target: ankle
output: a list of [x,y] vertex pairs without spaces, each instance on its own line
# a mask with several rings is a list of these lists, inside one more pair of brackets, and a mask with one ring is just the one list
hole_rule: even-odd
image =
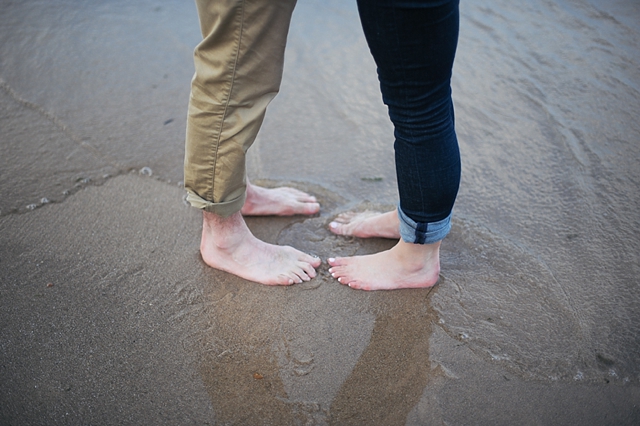
[[437,269],[439,274],[439,250],[441,242],[430,244],[420,244],[408,243],[400,240],[396,246],[397,250],[396,251],[397,261],[401,263],[406,269],[407,271],[416,272],[426,269]]
[[213,213],[203,211],[203,220],[201,248],[214,246],[220,250],[229,250],[237,247],[244,238],[248,230],[240,212],[235,213],[228,217],[222,217]]

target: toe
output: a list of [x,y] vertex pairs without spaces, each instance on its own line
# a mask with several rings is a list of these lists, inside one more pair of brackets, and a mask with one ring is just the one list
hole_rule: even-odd
[[291,272],[292,276],[297,277],[304,281],[309,281],[315,274],[315,270],[308,262],[299,260],[293,265]]
[[329,224],[329,230],[334,233],[340,235],[342,235],[342,228],[341,224],[335,221],[334,221]]
[[326,261],[333,267],[337,267],[343,265],[343,258],[330,258]]
[[307,264],[311,266],[311,268],[316,268],[320,266],[322,262],[320,258],[316,256],[307,254],[303,254],[303,256],[298,259],[300,263],[301,262]]
[[313,278],[316,276],[316,272],[314,268],[308,263],[304,262],[300,264],[300,266],[301,268],[309,278]]
[[348,285],[350,288],[358,290],[369,290],[363,286],[361,282],[357,281],[350,281]]
[[311,280],[311,279],[307,274],[303,273],[301,273],[299,277],[299,280],[301,280],[297,283],[307,282]]
[[277,284],[284,285],[290,285],[294,284],[295,280],[291,277],[287,275],[283,274],[282,274],[278,276],[278,280]]
[[333,267],[329,269],[330,273],[334,278],[338,279],[342,279],[341,283],[342,282],[348,281],[347,276],[348,278],[348,271],[343,267],[337,266],[339,267]]
[[340,284],[345,285],[351,286],[350,281],[345,277],[339,277],[337,280]]
[[334,220],[336,222],[345,224],[350,222],[353,217],[353,213],[352,212],[348,212],[346,213],[342,213],[337,216]]
[[310,268],[309,269],[305,268],[305,264],[300,264],[298,268],[295,272],[298,277],[304,281],[310,281],[313,277],[315,275],[315,271],[308,264],[306,265]]
[[304,203],[303,208],[303,212],[306,214],[314,214],[320,211],[320,207],[319,203],[315,202],[310,202]]

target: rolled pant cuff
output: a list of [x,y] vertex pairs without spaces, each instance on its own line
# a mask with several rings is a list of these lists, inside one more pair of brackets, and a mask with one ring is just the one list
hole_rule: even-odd
[[228,217],[241,210],[245,202],[246,196],[246,191],[241,196],[229,201],[218,203],[214,203],[206,200],[200,197],[191,191],[187,191],[187,200],[190,204],[192,206],[223,217]]
[[451,220],[452,214],[440,221],[427,223],[415,222],[404,213],[398,205],[397,211],[400,222],[400,234],[404,242],[418,244],[432,244],[444,239],[451,229]]

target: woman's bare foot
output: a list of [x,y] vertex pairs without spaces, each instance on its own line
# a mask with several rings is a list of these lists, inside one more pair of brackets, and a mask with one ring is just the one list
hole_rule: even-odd
[[396,210],[385,213],[381,213],[369,211],[361,212],[347,212],[339,215],[330,223],[329,228],[334,234],[352,236],[363,238],[379,237],[383,238],[400,239],[399,226],[399,221]]
[[200,251],[204,262],[213,268],[225,271],[245,279],[267,285],[288,285],[308,281],[316,276],[315,268],[319,266],[321,262],[319,258],[311,256],[288,246],[279,246],[266,243],[254,237],[246,225],[240,212],[226,218],[204,211],[203,216],[203,227]]
[[441,242],[425,245],[407,243],[401,240],[390,250],[371,255],[340,258],[331,258],[327,260],[331,267],[328,272],[342,284],[356,289],[369,290],[388,290],[406,288],[422,288],[434,286],[438,279],[440,270],[439,251]]
[[248,182],[245,203],[241,210],[242,215],[249,216],[264,216],[268,215],[289,216],[301,214],[304,215],[311,215],[316,213],[320,210],[320,206],[315,197],[293,188],[288,187],[272,188],[267,188],[256,186]]

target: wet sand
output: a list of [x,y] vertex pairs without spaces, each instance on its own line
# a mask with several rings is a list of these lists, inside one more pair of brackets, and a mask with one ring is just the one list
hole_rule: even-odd
[[[408,424],[640,424],[640,214],[640,125],[640,30],[640,7],[631,1],[541,2],[530,4],[462,2],[461,33],[453,87],[463,164],[463,180],[452,231],[443,244],[441,281],[434,289],[371,293],[354,291],[331,280],[325,262],[312,282],[290,287],[262,287],[204,266],[198,254],[200,213],[186,205],[181,185],[184,131],[193,49],[199,38],[195,7],[190,1],[91,2],[72,0],[64,2],[0,2],[0,300],[0,424]],[[293,17],[282,91],[270,107],[262,131],[250,154],[249,175],[266,186],[288,184],[315,194],[323,204],[320,214],[310,218],[250,218],[247,223],[258,237],[327,257],[374,252],[390,247],[394,242],[332,236],[325,227],[337,213],[350,209],[392,208],[396,201],[392,132],[353,3],[301,0]]]

